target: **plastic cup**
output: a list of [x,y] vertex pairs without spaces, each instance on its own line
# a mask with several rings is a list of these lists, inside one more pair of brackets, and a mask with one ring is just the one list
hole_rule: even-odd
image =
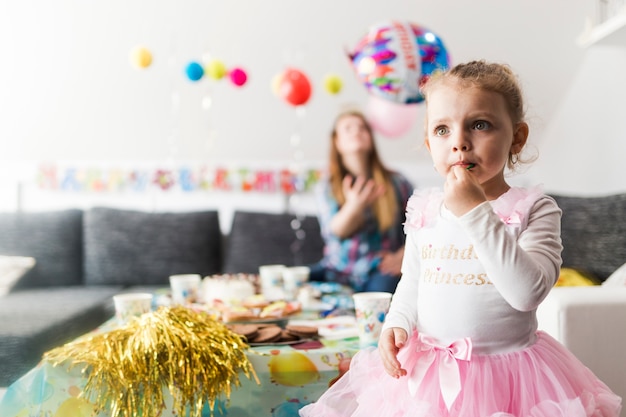
[[127,324],[130,320],[134,318],[150,312],[152,308],[153,294],[147,293],[126,293],[122,294],[118,294],[113,296],[116,320],[121,325]]
[[305,284],[309,279],[310,272],[310,268],[306,266],[296,266],[292,267],[288,267],[284,268],[282,278],[283,276],[283,287],[285,292],[285,296],[290,300],[296,299],[299,291]]
[[285,294],[283,288],[283,273],[285,269],[285,265],[275,264],[273,265],[263,265],[259,267],[260,285],[262,294],[268,299],[272,300],[284,298]]
[[387,292],[363,292],[353,294],[359,340],[361,347],[377,346],[384,321],[390,305],[392,294]]
[[182,274],[178,275],[171,275],[169,278],[172,295],[172,303],[182,305],[191,304],[197,302],[199,299],[201,288],[201,276],[198,274]]

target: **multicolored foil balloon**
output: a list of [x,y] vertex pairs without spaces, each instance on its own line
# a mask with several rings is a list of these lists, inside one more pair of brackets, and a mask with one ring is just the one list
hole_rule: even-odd
[[443,42],[436,34],[424,27],[413,23],[393,20],[381,22],[370,27],[369,31],[358,43],[353,52],[349,54],[352,65],[359,79],[371,93],[388,100],[402,104],[418,103],[425,100],[419,89],[433,73],[449,70],[450,62],[447,50]]

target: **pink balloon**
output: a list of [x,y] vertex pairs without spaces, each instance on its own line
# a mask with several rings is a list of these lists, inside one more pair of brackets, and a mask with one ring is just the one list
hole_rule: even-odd
[[373,129],[377,132],[389,138],[394,138],[402,135],[409,131],[417,118],[417,112],[418,104],[399,104],[374,95],[370,95],[368,101],[366,111],[366,115]]
[[235,68],[230,71],[229,75],[230,79],[234,85],[238,86],[242,86],[246,83],[247,79],[247,75],[245,71],[243,69],[239,68]]

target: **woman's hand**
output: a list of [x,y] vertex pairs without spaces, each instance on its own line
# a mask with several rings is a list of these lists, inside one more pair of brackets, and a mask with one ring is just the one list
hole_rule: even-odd
[[347,175],[343,180],[342,184],[344,195],[346,199],[346,205],[350,204],[360,209],[364,209],[371,205],[378,198],[383,195],[385,190],[383,185],[377,185],[373,179],[367,179],[362,176],[357,176],[355,180],[351,175]]
[[381,259],[380,263],[378,268],[381,273],[393,276],[399,276],[401,273],[401,269],[404,252],[404,246],[396,252],[389,252],[385,251],[380,253]]
[[330,221],[330,229],[332,233],[341,238],[347,238],[360,229],[365,218],[365,211],[376,199],[384,194],[385,190],[384,186],[376,184],[374,180],[359,176],[354,179],[349,175],[343,178],[342,187],[346,201]]
[[483,202],[487,200],[484,191],[474,175],[468,170],[462,166],[454,166],[448,173],[444,186],[444,204],[453,214],[459,217],[468,212]]
[[401,367],[400,363],[397,359],[397,355],[399,351],[405,344],[408,338],[407,332],[401,328],[393,327],[384,330],[379,339],[378,347],[381,358],[386,371],[391,377],[398,378],[407,375],[407,371]]

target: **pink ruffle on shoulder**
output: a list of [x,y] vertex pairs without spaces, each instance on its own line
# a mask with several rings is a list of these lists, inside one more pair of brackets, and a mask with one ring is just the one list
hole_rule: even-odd
[[[519,225],[524,228],[528,220],[528,215],[535,202],[544,194],[542,185],[530,188],[512,187],[497,199],[490,202],[494,211],[506,224],[513,225]],[[412,229],[417,230],[432,224],[438,216],[442,206],[443,200],[443,190],[436,188],[428,188],[430,189],[415,190],[407,203],[406,216],[406,220],[404,226],[405,233]]]
[[513,187],[497,199],[491,202],[494,212],[501,218],[504,223],[511,225],[520,225],[523,229],[527,226],[528,215],[532,207],[539,198],[544,195],[543,186],[537,186],[535,187],[526,189],[526,188]]
[[443,200],[443,190],[436,188],[417,189],[409,199],[407,203],[406,214],[406,220],[404,224],[404,230],[407,234],[410,229],[418,230],[433,223],[439,213]]

